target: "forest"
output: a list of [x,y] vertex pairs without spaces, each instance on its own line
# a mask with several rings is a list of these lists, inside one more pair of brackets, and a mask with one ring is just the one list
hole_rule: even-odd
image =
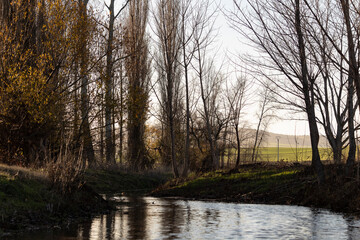
[[[174,179],[185,179],[193,173],[205,173],[222,169],[239,172],[244,164],[262,162],[261,153],[268,126],[285,112],[307,121],[311,143],[311,174],[315,173],[318,187],[329,185],[328,176],[355,179],[359,171],[356,161],[359,99],[360,95],[360,5],[354,0],[243,0],[234,0],[229,4],[208,0],[27,0],[1,0],[0,8],[0,164],[43,170],[55,187],[66,194],[78,190],[84,173],[90,169],[120,169],[138,174],[156,169],[170,171]],[[216,22],[220,16],[226,19],[227,23],[239,38],[238,45],[249,50],[252,54],[240,54],[233,48],[221,54]],[[330,159],[321,159],[320,136],[325,136],[332,154]],[[332,163],[328,170],[323,160],[328,160]]]
[[[324,133],[333,152],[333,162],[340,163],[343,159],[343,150],[349,151],[346,161],[349,170],[353,167],[356,149],[355,137],[357,100],[360,94],[358,48],[358,30],[359,8],[351,1],[306,1],[282,2],[248,1],[247,5],[234,1],[233,9],[223,9],[211,1],[145,1],[103,2],[103,8],[99,10],[100,4],[86,1],[6,0],[1,4],[1,92],[0,141],[1,163],[40,167],[50,162],[65,164],[64,152],[73,156],[71,165],[94,166],[109,164],[123,164],[135,171],[139,171],[160,165],[171,166],[174,177],[185,176],[191,170],[210,170],[224,167],[225,152],[230,149],[236,152],[235,169],[240,165],[242,148],[251,152],[250,161],[255,162],[260,144],[269,121],[276,116],[275,108],[304,113],[309,125],[312,151],[312,164],[322,181],[324,174],[318,148],[319,134]],[[221,60],[216,59],[216,31],[214,24],[219,14],[224,14],[232,28],[245,37],[257,52],[257,56],[240,56],[232,62],[238,72],[231,75],[221,68]],[[249,90],[252,81],[259,81],[257,92],[261,92],[255,133],[250,134],[243,119],[253,93]]]

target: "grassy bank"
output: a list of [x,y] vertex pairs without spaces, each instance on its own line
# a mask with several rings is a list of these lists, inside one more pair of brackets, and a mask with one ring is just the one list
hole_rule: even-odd
[[23,168],[0,165],[0,232],[10,231],[14,232],[54,226],[66,226],[71,220],[89,217],[94,213],[108,210],[112,207],[86,184],[81,186],[75,191],[67,194],[63,194],[52,186],[44,173]]
[[324,185],[319,186],[315,175],[309,166],[297,164],[254,164],[243,166],[237,171],[218,171],[196,175],[194,174],[187,179],[179,180],[171,180],[153,192],[153,196],[170,197],[181,197],[193,199],[207,199],[232,202],[251,203],[282,204],[288,204],[327,208],[337,211],[360,214],[360,196],[359,183],[353,178],[344,177],[340,172],[343,172],[343,166],[326,166],[327,179]]
[[0,239],[5,236],[10,232],[33,230],[40,228],[59,227],[66,227],[71,221],[80,221],[100,212],[108,211],[112,209],[111,204],[102,199],[98,193],[115,193],[124,192],[143,193],[148,192],[163,183],[168,179],[169,175],[157,173],[139,174],[126,173],[115,170],[87,170],[83,177],[83,184],[74,192],[67,194],[63,194],[53,187],[47,177],[43,172],[17,167],[12,167],[4,165],[0,165]]

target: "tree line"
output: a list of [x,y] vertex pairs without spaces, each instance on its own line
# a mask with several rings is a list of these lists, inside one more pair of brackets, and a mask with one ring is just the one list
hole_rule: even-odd
[[[0,3],[1,40],[0,85],[0,161],[11,164],[41,166],[55,159],[65,148],[80,153],[81,159],[88,166],[123,164],[136,171],[148,169],[159,163],[172,168],[175,177],[186,176],[189,170],[211,170],[224,167],[235,151],[235,169],[244,161],[241,152],[247,150],[252,162],[259,160],[259,149],[269,122],[275,117],[274,107],[304,113],[309,124],[312,152],[312,164],[318,175],[320,183],[324,181],[325,175],[318,148],[320,129],[324,131],[332,150],[335,164],[342,161],[344,151],[348,148],[347,173],[353,172],[356,149],[355,134],[358,127],[355,116],[359,105],[360,89],[359,60],[359,31],[360,7],[352,0],[233,1],[233,8],[223,9],[211,0],[158,0],[151,2],[147,0],[100,1],[78,0],[5,0]],[[224,14],[230,26],[249,41],[255,54],[231,58],[236,73],[227,74],[217,51],[217,31],[215,23],[219,14]],[[259,85],[258,114],[255,134],[249,134],[248,126],[244,119],[248,107],[253,106],[253,84]]]

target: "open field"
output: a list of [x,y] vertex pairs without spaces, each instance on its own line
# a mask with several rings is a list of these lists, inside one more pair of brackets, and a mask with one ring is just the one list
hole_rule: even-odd
[[[311,148],[279,148],[279,160],[282,161],[311,161],[312,156],[312,152]],[[260,159],[264,161],[277,161],[277,153],[278,149],[275,147],[269,147],[267,148],[261,148],[259,151]],[[331,149],[327,148],[319,148],[319,149],[321,160],[331,160],[332,158],[332,153]]]
[[[292,162],[296,162],[311,161],[312,156],[312,152],[311,148],[301,148],[279,147],[279,161]],[[257,161],[274,162],[278,161],[278,151],[277,147],[263,147],[259,148]],[[332,160],[332,152],[330,148],[319,148],[321,160]],[[252,153],[251,149],[242,149],[241,154],[241,162],[251,162],[251,153]],[[230,163],[235,163],[236,159],[236,149],[232,149],[230,155]],[[225,158],[225,162],[227,162],[227,158]],[[344,150],[344,155],[346,152]],[[224,154],[227,155],[227,153]]]

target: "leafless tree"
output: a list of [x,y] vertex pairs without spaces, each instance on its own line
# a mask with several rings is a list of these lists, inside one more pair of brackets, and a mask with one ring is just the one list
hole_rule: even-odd
[[230,85],[227,89],[227,93],[226,95],[230,113],[230,118],[229,120],[232,127],[234,128],[236,137],[237,156],[236,159],[235,169],[239,167],[241,155],[241,134],[239,129],[240,125],[241,117],[243,116],[245,107],[248,103],[248,98],[247,94],[249,87],[248,81],[245,76],[240,76],[235,83]]
[[[358,6],[351,1],[347,0],[341,0],[332,2],[316,1],[317,5],[321,7],[327,6],[334,10],[331,15],[332,29],[328,30],[327,21],[323,21],[322,16],[317,14],[312,2],[305,0],[304,1],[314,20],[318,25],[321,32],[330,43],[331,46],[338,55],[340,60],[337,66],[339,68],[343,71],[345,76],[347,75],[347,82],[348,94],[346,102],[347,106],[348,140],[349,138],[349,152],[347,162],[347,173],[353,165],[356,151],[354,118],[356,105],[354,107],[353,99],[354,91],[356,90],[358,100],[360,96],[360,75],[358,70],[359,68],[359,60],[356,47],[358,44],[358,27],[359,17]],[[332,33],[337,30],[337,35]]]
[[[316,122],[315,107],[316,103],[314,89],[315,79],[311,68],[309,68],[309,62],[304,35],[304,18],[306,14],[301,0],[283,1],[262,1],[258,0],[254,1],[246,1],[248,7],[246,10],[239,1],[234,0],[235,9],[229,17],[232,27],[242,34],[251,41],[254,47],[261,51],[263,59],[257,60],[252,59],[249,63],[253,64],[254,69],[264,77],[273,80],[279,98],[288,105],[298,107],[306,113],[309,125],[312,149],[312,164],[318,175],[318,179],[321,184],[325,178],[323,166],[321,162],[318,148],[319,136],[319,130]],[[279,82],[275,81],[274,74],[284,75],[284,81]],[[266,59],[266,62],[261,60]]]
[[[318,121],[324,129],[327,138],[333,152],[333,158],[335,163],[340,163],[342,156],[342,151],[348,139],[345,136],[348,126],[349,121],[353,123],[353,118],[347,114],[354,112],[348,108],[353,108],[353,100],[351,89],[347,90],[348,83],[347,78],[347,73],[344,67],[344,61],[340,55],[336,51],[327,37],[321,30],[318,24],[314,19],[308,18],[307,21],[306,36],[308,43],[309,54],[312,59],[311,64],[316,71],[318,80],[315,85],[315,92],[318,105],[319,114]],[[324,2],[325,6],[314,5],[313,10],[317,15],[326,29],[327,34],[336,35],[339,40],[345,36],[344,25],[337,28],[330,23],[334,20],[330,17],[337,15],[330,2]],[[341,40],[339,42],[341,50],[344,46]]]
[[274,90],[273,89],[272,90],[270,85],[263,85],[262,90],[259,95],[260,99],[259,109],[258,116],[258,121],[256,129],[255,134],[252,150],[251,159],[252,162],[256,162],[258,155],[259,148],[261,144],[266,136],[265,136],[267,128],[274,115],[272,103],[274,102],[273,94]]
[[216,154],[216,145],[215,136],[216,134],[212,125],[216,112],[214,101],[216,98],[217,90],[219,90],[218,83],[221,77],[220,75],[220,71],[215,69],[214,64],[214,59],[208,56],[212,42],[214,41],[214,22],[216,18],[216,10],[211,10],[212,6],[210,1],[202,1],[197,4],[200,4],[198,17],[198,25],[194,32],[194,37],[193,39],[195,47],[194,62],[193,66],[200,84],[200,94],[203,107],[202,115],[205,121],[206,133],[206,137],[209,143],[210,149],[210,157],[203,162],[203,169],[212,169],[218,167],[218,160]]
[[180,46],[182,54],[182,59],[181,64],[183,68],[184,72],[185,84],[186,118],[186,130],[184,162],[183,167],[182,176],[185,177],[188,171],[190,159],[190,114],[189,79],[189,73],[192,57],[193,59],[194,50],[192,44],[192,39],[194,31],[196,24],[193,20],[194,13],[191,8],[193,7],[192,0],[180,0],[180,23],[181,31],[179,31],[180,35]]
[[159,54],[157,61],[158,76],[162,93],[161,110],[166,117],[165,126],[170,131],[165,131],[165,136],[171,144],[171,152],[170,156],[172,165],[173,173],[175,177],[179,177],[178,164],[176,159],[175,140],[175,134],[176,116],[179,102],[176,94],[178,94],[180,80],[179,76],[180,48],[181,41],[179,37],[180,35],[179,21],[180,17],[179,13],[180,3],[178,0],[158,0],[156,7],[156,16],[154,16],[155,26],[155,33],[158,40]]
[[115,22],[119,15],[125,7],[131,0],[127,0],[122,8],[117,12],[115,12],[115,0],[111,0],[109,5],[104,4],[109,12],[109,20],[107,28],[107,32],[106,57],[106,65],[104,81],[105,85],[105,132],[106,158],[106,162],[111,163],[115,163],[115,140],[113,136],[114,131],[113,127],[114,103],[114,95],[113,97],[114,89],[114,58],[113,53],[115,48],[114,43],[114,34]]

